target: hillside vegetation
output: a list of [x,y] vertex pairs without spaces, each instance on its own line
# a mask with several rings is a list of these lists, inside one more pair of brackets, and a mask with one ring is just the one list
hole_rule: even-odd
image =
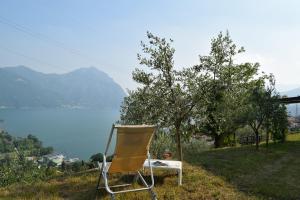
[[[158,199],[191,199],[196,200],[203,199],[207,200],[214,199],[300,199],[300,173],[299,169],[300,163],[300,134],[288,135],[287,143],[272,143],[267,150],[263,143],[258,151],[252,146],[233,148],[225,148],[206,151],[196,155],[186,154],[184,163],[183,186],[177,186],[177,177],[175,173],[171,171],[155,171],[155,190],[158,195]],[[68,176],[61,176],[50,179],[44,182],[38,182],[32,185],[20,184],[16,184],[0,189],[0,199],[101,199],[99,198],[110,199],[105,191],[96,192],[95,187],[98,173],[95,171],[75,174]],[[117,195],[117,199],[150,199],[147,192],[141,192],[122,195]],[[120,177],[112,177],[113,181],[130,179],[130,176]]]

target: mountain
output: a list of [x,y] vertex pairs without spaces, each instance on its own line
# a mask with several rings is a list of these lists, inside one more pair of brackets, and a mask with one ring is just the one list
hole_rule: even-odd
[[281,95],[285,95],[291,97],[293,97],[300,96],[300,88],[297,88],[287,91],[281,93]]
[[105,73],[93,67],[87,68],[81,68],[65,74],[47,74],[35,71],[25,66],[19,66],[15,67],[8,67],[0,68],[0,107],[8,107],[19,108],[28,107],[32,108],[37,107],[73,107],[96,108],[119,108],[121,102],[125,94],[122,88],[111,78]]
[[[300,114],[300,105],[296,104],[289,104],[291,105],[287,105],[288,113],[293,116],[299,116]],[[281,95],[284,95],[290,97],[295,97],[300,96],[300,88],[296,88],[288,91],[282,92],[281,91]]]

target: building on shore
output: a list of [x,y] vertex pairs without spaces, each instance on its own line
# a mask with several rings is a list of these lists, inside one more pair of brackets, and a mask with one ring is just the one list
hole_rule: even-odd
[[295,117],[289,116],[291,117],[288,117],[289,126],[289,130],[292,131],[299,131],[300,129],[300,121],[299,117]]
[[62,154],[47,154],[49,155],[45,155],[39,159],[39,162],[45,164],[47,164],[51,162],[55,164],[56,166],[60,166],[65,158],[66,157]]
[[49,155],[45,155],[41,157],[38,161],[39,163],[47,165],[51,162],[53,164],[55,164],[55,166],[61,166],[63,161],[64,162],[67,164],[69,164],[80,161],[80,159],[78,158],[68,158],[62,154],[47,154]]

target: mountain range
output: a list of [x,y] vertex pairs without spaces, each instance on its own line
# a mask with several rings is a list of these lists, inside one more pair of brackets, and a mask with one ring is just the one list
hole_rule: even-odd
[[294,89],[282,92],[281,91],[281,95],[284,95],[289,97],[293,97],[300,96],[300,88],[296,88]]
[[[82,68],[63,74],[48,74],[39,72],[25,66],[18,66],[14,67],[4,67],[0,68],[0,108],[53,108],[57,107],[76,108],[85,108],[118,109],[123,99],[126,95],[122,88],[113,79],[103,72],[94,67]],[[290,97],[300,96],[300,87],[292,90],[279,93]],[[291,105],[288,105],[288,110],[291,115],[295,115],[297,110],[300,116],[300,106],[297,107],[295,103]]]
[[81,108],[106,108],[110,109],[119,108],[124,96],[126,95],[122,88],[111,78],[105,73],[93,67],[86,68],[82,68],[63,74],[47,74],[36,71],[24,66],[17,66],[15,67],[4,67],[0,68],[0,107],[19,108],[41,108],[68,107],[72,108],[76,107]]

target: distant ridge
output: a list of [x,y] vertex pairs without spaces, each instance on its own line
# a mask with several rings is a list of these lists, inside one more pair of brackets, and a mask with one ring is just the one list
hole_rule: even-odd
[[283,92],[282,91],[281,95],[285,95],[289,97],[293,97],[300,96],[300,87],[298,88],[297,88]]
[[25,66],[18,66],[14,67],[6,67],[0,68],[0,108],[33,108],[42,107],[46,108],[55,107],[80,108],[102,108],[115,109],[119,108],[125,94],[123,90],[113,79],[103,72],[94,67],[82,68],[63,74],[47,74],[35,71]]

